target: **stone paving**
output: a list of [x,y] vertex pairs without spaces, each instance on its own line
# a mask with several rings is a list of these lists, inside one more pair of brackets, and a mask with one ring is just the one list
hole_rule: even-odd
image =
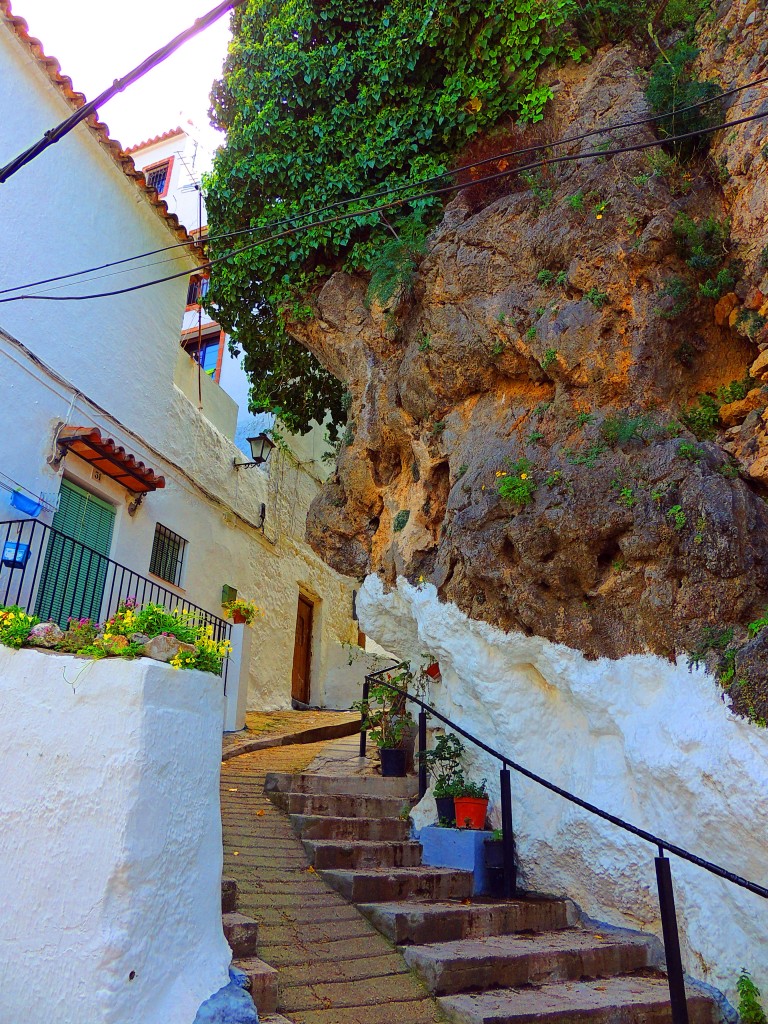
[[279,745],[325,739],[344,734],[345,730],[357,730],[360,717],[358,713],[346,711],[329,711],[325,710],[305,711],[286,710],[271,712],[248,712],[246,716],[246,728],[238,732],[223,734],[222,755],[223,760],[254,750]]
[[224,840],[224,873],[239,882],[239,911],[258,920],[260,926],[259,957],[279,969],[280,997],[279,1011],[296,1024],[437,1024],[445,1019],[395,948],[337,893],[327,887],[312,869],[286,815],[271,804],[263,794],[264,777],[267,771],[294,772],[319,769],[323,774],[368,772],[370,767],[356,756],[357,737],[330,742],[273,747],[235,757],[222,763],[222,809]]

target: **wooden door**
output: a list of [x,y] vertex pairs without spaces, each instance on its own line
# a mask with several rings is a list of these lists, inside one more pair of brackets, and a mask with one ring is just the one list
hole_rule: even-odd
[[309,704],[310,698],[311,648],[313,613],[313,605],[308,599],[299,594],[295,639],[295,643],[292,676],[292,698],[303,704]]

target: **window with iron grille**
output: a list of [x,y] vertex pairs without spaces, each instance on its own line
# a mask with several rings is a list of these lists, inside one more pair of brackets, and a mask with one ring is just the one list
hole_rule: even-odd
[[157,522],[155,532],[149,568],[150,572],[176,586],[180,586],[181,576],[185,549],[188,542],[161,524]]
[[161,196],[165,194],[168,175],[170,167],[170,161],[167,161],[144,172],[147,185],[153,187],[157,192]]

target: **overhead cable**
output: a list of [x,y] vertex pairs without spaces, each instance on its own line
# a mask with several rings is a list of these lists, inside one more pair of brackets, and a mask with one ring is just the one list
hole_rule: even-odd
[[[358,202],[367,202],[446,178],[490,163],[581,141],[602,134],[608,134],[629,128],[650,124],[696,110],[740,92],[768,82],[768,75],[723,92],[717,96],[684,107],[643,118],[594,129],[584,133],[528,147],[511,150],[462,165],[442,173],[335,202],[313,210],[252,228],[246,228],[207,237],[204,242],[220,241],[265,230],[270,230]],[[109,269],[176,249],[189,246],[185,241],[171,245],[80,270],[0,290],[0,295],[55,283]],[[169,261],[156,261],[144,266],[152,266]]]
[[241,5],[246,0],[225,0],[208,13],[195,21],[192,26],[180,33],[169,42],[155,52],[122,78],[116,80],[93,100],[89,101],[55,127],[45,132],[43,137],[0,169],[0,185],[47,149],[70,133],[77,125],[96,112],[99,107],[137,81],[150,71],[163,62],[184,44],[214,23],[227,12]]
[[126,294],[209,270],[214,266],[275,240],[317,227],[321,227],[385,210],[421,199],[433,197],[540,168],[592,158],[601,159],[687,140],[768,117],[768,110],[694,131],[655,140],[607,150],[595,150],[584,153],[553,157],[475,179],[469,183],[457,183],[362,209],[287,229],[259,239],[246,245],[238,247],[208,261],[201,267],[192,271],[185,271],[112,291],[82,295],[66,295],[22,294],[0,298],[0,304],[22,300],[55,301],[82,301]]

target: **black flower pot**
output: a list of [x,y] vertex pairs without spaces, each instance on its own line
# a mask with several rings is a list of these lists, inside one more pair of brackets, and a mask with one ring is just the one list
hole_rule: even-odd
[[387,777],[404,777],[406,774],[406,767],[407,751],[402,749],[383,748],[379,748],[379,752],[382,776]]
[[455,825],[455,806],[453,796],[435,798],[437,808],[438,820],[440,822],[446,821],[451,825]]

